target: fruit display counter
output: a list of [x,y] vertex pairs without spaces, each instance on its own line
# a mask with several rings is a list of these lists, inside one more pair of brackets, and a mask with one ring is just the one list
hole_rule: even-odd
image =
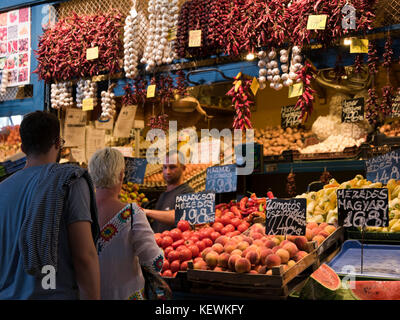
[[7,126],[1,129],[0,134],[0,162],[4,162],[8,158],[16,154],[21,151],[20,147],[21,143],[21,139],[19,133],[19,125],[15,125],[17,126]]

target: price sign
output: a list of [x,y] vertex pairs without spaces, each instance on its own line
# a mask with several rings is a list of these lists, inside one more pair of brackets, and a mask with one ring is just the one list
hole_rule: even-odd
[[302,120],[300,119],[301,115],[301,110],[295,108],[295,105],[292,105],[288,106],[283,106],[281,110],[281,126],[282,128],[293,127],[298,125],[302,123]]
[[392,111],[391,116],[394,117],[400,117],[400,91],[398,91],[394,99],[393,98],[392,107]]
[[92,98],[86,98],[88,99],[83,99],[82,102],[82,110],[84,111],[88,111],[93,110],[94,106],[94,99]]
[[135,183],[142,184],[144,179],[147,164],[147,160],[144,158],[137,158],[125,157],[125,174],[124,183],[130,182]]
[[201,42],[202,30],[190,30],[189,33],[189,47],[201,47]]
[[176,27],[172,27],[168,32],[167,40],[169,41],[173,41],[177,39],[177,27],[175,26]]
[[307,23],[307,29],[310,30],[324,30],[326,26],[326,23],[328,15],[309,15]]
[[255,97],[258,91],[260,86],[258,81],[257,78],[254,77],[250,88],[253,93]]
[[93,60],[98,58],[99,56],[99,49],[97,45],[96,47],[90,48],[89,47],[86,51],[86,59],[89,60]]
[[302,95],[303,93],[303,82],[298,82],[300,83],[296,83],[290,86],[289,87],[289,92],[288,97],[291,98],[297,97]]
[[237,181],[236,164],[231,164],[229,165],[210,167],[207,169],[206,180],[206,186],[205,191],[213,191],[217,193],[234,192],[237,190]]
[[367,172],[366,177],[369,181],[376,182],[380,182],[387,185],[388,180],[392,179],[399,180],[400,178],[400,162],[399,164],[400,156],[400,150],[396,150],[389,153],[366,160],[366,170]]
[[194,225],[208,223],[215,221],[215,192],[201,192],[197,193],[179,195],[176,197],[175,208],[175,221],[176,223],[181,220],[185,220]]
[[306,214],[307,200],[304,198],[298,198],[294,199],[268,199],[266,205],[266,235],[305,235],[306,231]]
[[351,40],[350,49],[350,53],[368,53],[369,40],[367,39],[362,39],[354,38]]
[[388,227],[388,188],[369,188],[363,189],[359,189],[337,189],[338,224],[346,227]]
[[81,109],[73,108],[67,108],[66,110],[65,123],[67,125],[86,125],[87,119],[87,113],[82,111]]
[[147,89],[147,98],[151,98],[155,97],[156,85],[149,85]]
[[364,120],[364,98],[359,98],[347,100],[344,100],[342,106],[342,122],[351,123],[353,123]]

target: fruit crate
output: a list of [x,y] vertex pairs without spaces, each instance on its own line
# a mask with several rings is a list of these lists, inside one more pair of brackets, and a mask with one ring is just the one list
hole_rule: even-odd
[[189,268],[187,271],[187,277],[188,281],[192,282],[191,292],[201,294],[209,293],[215,295],[242,298],[277,300],[282,300],[286,299],[292,291],[312,273],[313,267],[317,261],[317,251],[313,242],[309,242],[307,250],[308,254],[293,266],[284,272],[282,266],[272,268],[272,275],[228,272],[219,272],[208,270],[198,270],[192,269],[193,265],[189,263]]
[[170,287],[173,292],[178,292],[176,291],[183,292],[190,292],[191,287],[191,283],[187,280],[187,271],[178,271],[176,276],[174,277],[162,277],[167,283]]
[[345,236],[344,228],[343,227],[339,227],[323,241],[320,246],[318,246],[316,250],[317,254],[317,265],[314,267],[316,268],[323,263],[330,260],[337,254],[340,249],[343,242],[344,242]]

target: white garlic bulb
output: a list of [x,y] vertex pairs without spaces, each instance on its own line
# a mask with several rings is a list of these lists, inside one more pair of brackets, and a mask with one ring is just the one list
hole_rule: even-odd
[[101,105],[102,109],[101,118],[103,120],[110,120],[115,115],[116,111],[115,112],[116,106],[115,95],[112,91],[113,88],[114,87],[110,86],[107,91],[102,91],[101,94]]
[[77,82],[76,99],[77,106],[78,108],[82,108],[84,99],[91,99],[92,97],[95,106],[97,102],[97,83],[90,80],[82,80],[82,79]]
[[51,87],[51,107],[55,109],[67,108],[73,106],[72,87],[72,82],[68,81],[69,82],[61,82],[56,84],[52,84]]

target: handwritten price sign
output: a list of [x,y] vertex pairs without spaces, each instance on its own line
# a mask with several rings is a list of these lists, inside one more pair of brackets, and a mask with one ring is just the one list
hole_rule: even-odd
[[328,15],[310,15],[308,18],[307,25],[307,29],[310,30],[324,30],[326,27],[326,23]]
[[176,197],[175,208],[175,223],[181,220],[185,220],[194,225],[208,223],[212,223],[215,219],[215,192],[202,192],[196,193],[179,195]]
[[206,182],[206,191],[213,191],[217,193],[233,192],[237,190],[237,185],[236,164],[231,164],[233,165],[229,165],[221,166],[211,167],[207,169]]
[[387,184],[388,180],[392,179],[399,180],[400,178],[400,162],[399,164],[400,156],[400,150],[396,150],[389,153],[376,157],[366,160],[366,169],[367,173],[366,177],[369,181],[376,182],[382,182],[383,184]]

